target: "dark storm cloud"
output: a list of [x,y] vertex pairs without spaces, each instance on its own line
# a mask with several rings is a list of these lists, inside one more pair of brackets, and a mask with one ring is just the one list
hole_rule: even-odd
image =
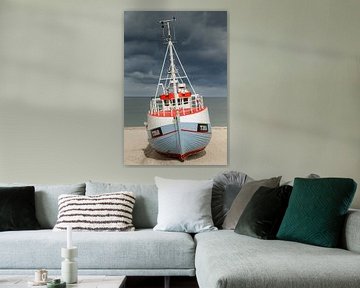
[[[223,94],[221,95],[207,95],[210,96],[226,96],[227,92],[227,21],[226,12],[149,12],[127,11],[125,13],[124,40],[125,74],[125,96],[145,96],[152,95],[157,83],[166,47],[163,43],[161,26],[158,20],[176,18],[175,26],[176,42],[175,46],[178,54],[191,81],[197,91],[206,96],[206,92],[210,93]],[[203,90],[199,92],[199,86]]]

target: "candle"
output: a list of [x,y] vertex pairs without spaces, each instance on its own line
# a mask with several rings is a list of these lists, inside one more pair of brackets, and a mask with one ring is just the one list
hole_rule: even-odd
[[72,226],[68,225],[70,226],[67,226],[67,247],[68,249],[72,248]]

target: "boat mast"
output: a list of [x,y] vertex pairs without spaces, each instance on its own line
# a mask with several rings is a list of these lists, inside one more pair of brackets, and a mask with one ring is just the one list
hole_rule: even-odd
[[167,35],[165,39],[168,43],[169,56],[170,60],[170,73],[174,96],[175,102],[175,108],[178,109],[178,94],[176,74],[176,70],[174,60],[174,51],[172,38],[171,34],[170,23],[171,22],[175,21],[176,19],[174,16],[172,19],[168,20],[161,20],[160,23],[162,24],[162,28],[165,29],[165,25],[166,25],[167,31]]

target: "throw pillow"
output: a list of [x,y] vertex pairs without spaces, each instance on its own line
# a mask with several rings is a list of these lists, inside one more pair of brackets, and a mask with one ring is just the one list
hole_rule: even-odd
[[155,177],[155,182],[158,189],[158,200],[159,210],[157,220],[157,224],[154,228],[154,230],[195,233],[207,231],[216,230],[216,227],[214,227],[211,215],[211,203],[213,180],[196,181],[194,180],[174,180]]
[[224,221],[225,217],[229,210],[233,201],[239,192],[241,188],[250,178],[244,173],[236,171],[227,171],[219,174],[214,178],[214,182],[212,190],[212,204],[211,202],[212,214],[213,219],[215,227],[221,228]]
[[295,178],[294,183],[294,187],[289,201],[289,205],[277,235],[277,239],[295,241],[319,246],[330,247],[336,247],[339,241],[344,220],[356,190],[356,184],[352,179],[344,178],[325,178],[313,179]]
[[114,183],[92,182],[90,181],[86,183],[86,195],[95,195],[120,191],[130,191],[134,193],[136,200],[134,207],[133,214],[133,223],[136,229],[148,228],[152,228],[156,225],[157,221],[158,209],[158,195],[157,188],[155,184],[142,184],[120,183]]
[[272,188],[278,187],[280,182],[281,176],[272,178],[254,181],[244,184],[237,196],[234,200],[229,211],[224,219],[223,228],[224,229],[234,230],[237,223],[240,217],[251,198],[258,189],[262,186]]
[[285,185],[277,188],[260,187],[253,196],[242,214],[236,226],[235,231],[236,233],[263,239],[275,239],[277,233],[286,210],[292,189],[292,186]]
[[55,231],[64,230],[70,225],[74,231],[133,231],[134,229],[132,222],[132,213],[135,201],[135,198],[132,192],[117,192],[91,196],[82,196],[66,195],[66,194],[59,196],[59,212],[57,222],[54,228]]
[[39,229],[40,227],[36,217],[35,210],[35,190],[33,186],[29,186],[25,187],[0,187],[0,231],[23,230],[28,230]]

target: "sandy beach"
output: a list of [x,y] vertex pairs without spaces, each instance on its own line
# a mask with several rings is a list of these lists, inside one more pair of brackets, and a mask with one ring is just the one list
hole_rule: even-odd
[[145,127],[124,127],[124,164],[127,165],[199,165],[227,165],[227,127],[212,127],[212,137],[210,143],[205,149],[205,150],[195,155],[190,156],[183,162],[173,158],[168,158],[158,153],[152,149],[148,143]]

